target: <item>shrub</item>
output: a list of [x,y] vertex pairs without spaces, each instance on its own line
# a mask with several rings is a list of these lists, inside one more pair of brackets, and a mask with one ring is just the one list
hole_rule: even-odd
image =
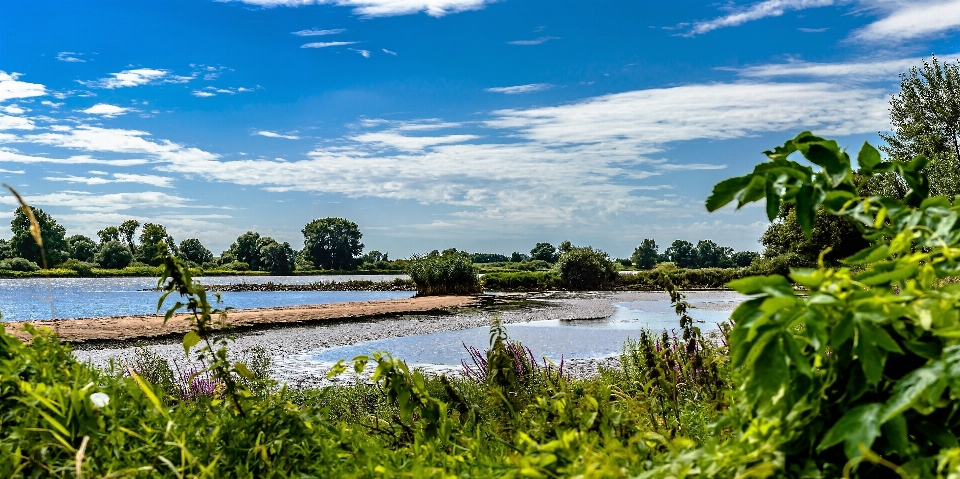
[[0,269],[23,272],[30,272],[39,271],[40,267],[35,263],[24,258],[12,258],[0,261]]
[[456,294],[460,295],[480,293],[480,288],[477,274],[469,255],[463,252],[447,251],[442,254],[432,253],[424,256],[412,255],[408,273],[416,285],[418,296]]
[[535,272],[497,272],[484,274],[482,278],[483,288],[488,291],[523,291],[536,290],[541,291],[555,289],[559,289],[559,274],[555,271],[537,271]]
[[245,262],[239,261],[233,261],[227,264],[223,264],[220,268],[225,270],[242,271],[249,271],[250,269],[249,264]]
[[95,256],[95,260],[102,268],[113,269],[121,269],[130,265],[133,261],[133,255],[129,248],[119,241],[113,240],[103,243]]
[[93,276],[93,270],[97,265],[71,258],[60,265],[60,268],[69,269],[75,271],[80,277],[88,277]]
[[617,279],[618,274],[609,258],[608,254],[590,247],[575,247],[561,255],[555,267],[559,274],[560,282],[564,287],[574,290],[584,290],[599,289]]

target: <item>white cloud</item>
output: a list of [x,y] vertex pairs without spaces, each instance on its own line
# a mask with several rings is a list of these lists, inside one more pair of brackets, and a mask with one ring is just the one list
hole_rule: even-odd
[[561,37],[547,36],[539,37],[535,39],[529,40],[520,40],[507,42],[507,44],[524,46],[539,45],[551,40],[557,40]]
[[100,115],[109,118],[124,114],[132,109],[103,103],[98,103],[93,106],[83,110],[80,110],[84,113],[95,115]]
[[19,115],[25,113],[27,110],[17,105],[9,105],[4,107],[0,107],[0,111],[2,111],[5,113],[13,115]]
[[340,28],[342,29],[307,29],[294,32],[291,32],[291,34],[299,36],[322,36],[326,35],[339,34],[344,32],[347,30]]
[[385,49],[382,49],[384,53],[391,54],[389,55],[397,56],[397,53],[384,48]]
[[210,86],[200,90],[194,90],[191,94],[197,97],[206,98],[215,96],[218,94],[224,94],[233,95],[241,93],[254,91],[254,88],[236,87],[229,87],[223,88]]
[[190,77],[178,76],[167,70],[161,69],[140,68],[140,69],[125,70],[117,73],[111,73],[112,77],[99,79],[94,81],[77,81],[80,83],[89,87],[98,88],[112,89],[164,83],[187,83],[195,77]]
[[25,155],[12,148],[0,147],[0,162],[22,163],[26,164],[43,163],[75,165],[76,164],[99,164],[117,166],[132,166],[146,164],[149,160],[141,159],[114,159],[116,160],[94,158],[88,155],[77,155],[65,158],[52,158],[39,156]]
[[272,138],[280,138],[284,139],[295,140],[300,139],[300,137],[295,135],[290,135],[280,134],[275,132],[263,130],[259,130],[254,133],[256,135]]
[[356,14],[368,17],[390,16],[423,13],[436,17],[472,10],[478,10],[495,0],[232,0],[269,8],[281,6],[296,7],[317,4],[333,4],[339,6],[353,7]]
[[55,59],[65,62],[84,62],[86,61],[76,57],[78,54],[73,52],[59,52]]
[[718,170],[727,168],[727,165],[710,164],[700,163],[690,163],[688,164],[664,164],[656,166],[660,169],[671,171],[702,170]]
[[358,49],[349,49],[358,53],[364,57],[369,59],[371,55],[370,51],[366,50]]
[[204,98],[216,96],[215,93],[207,92],[209,91],[194,90],[191,94],[194,96]]
[[62,177],[45,177],[44,179],[48,181],[75,183],[80,183],[90,185],[98,185],[114,183],[128,183],[145,184],[157,187],[169,188],[172,187],[171,182],[175,179],[168,177],[154,175],[115,173],[112,178],[106,178],[101,176],[87,177],[83,177],[71,175]]
[[765,0],[753,4],[744,9],[740,9],[728,15],[708,21],[695,23],[687,35],[694,35],[706,33],[720,28],[737,26],[747,22],[758,20],[763,18],[780,16],[789,11],[828,6],[836,4],[835,0]]
[[28,98],[32,97],[43,96],[47,94],[45,86],[41,84],[30,83],[17,80],[20,74],[14,73],[9,74],[4,71],[0,70],[0,102],[12,99],[21,98]]
[[498,93],[511,94],[519,94],[543,91],[553,88],[554,85],[546,83],[538,83],[534,84],[530,84],[514,86],[488,88],[483,91]]
[[41,100],[41,104],[55,109],[58,108],[64,104],[63,102],[54,102],[46,100],[42,101]]
[[461,143],[467,141],[478,139],[480,136],[463,134],[428,137],[414,137],[403,135],[396,131],[386,131],[366,133],[352,137],[353,140],[363,143],[371,143],[406,151],[421,151],[428,147],[443,144]]
[[[159,192],[144,192],[104,194],[76,191],[63,192],[34,195],[24,195],[24,199],[31,205],[42,206],[55,206],[68,207],[76,211],[101,212],[115,212],[138,208],[181,208],[188,207],[191,200]],[[17,205],[16,199],[9,195],[0,196],[0,203],[10,205]]]
[[32,130],[37,128],[32,120],[23,117],[0,114],[0,130]]
[[23,174],[26,172],[23,170],[16,170],[0,169],[0,173],[9,174]]
[[960,29],[960,0],[927,0],[925,1],[897,2],[892,3],[882,2],[878,8],[893,7],[887,16],[858,30],[853,33],[853,39],[873,43],[883,43],[898,42],[939,35],[955,30]]
[[[755,78],[798,77],[827,78],[846,78],[856,80],[895,80],[899,74],[908,71],[911,67],[921,65],[921,58],[916,57],[889,59],[868,59],[834,63],[821,63],[798,61],[794,61],[782,64],[771,64],[746,67],[736,71],[743,77]],[[960,53],[945,55],[939,55],[943,58],[960,58]]]
[[825,32],[829,30],[830,29],[825,27],[823,28],[815,28],[799,27],[798,30],[805,33],[821,33]]
[[308,43],[301,45],[301,48],[324,48],[349,45],[359,43],[355,41],[339,41],[337,42],[318,42]]

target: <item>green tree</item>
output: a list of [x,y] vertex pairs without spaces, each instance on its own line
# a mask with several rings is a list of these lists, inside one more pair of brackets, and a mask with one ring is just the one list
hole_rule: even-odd
[[364,245],[360,242],[362,235],[357,224],[345,219],[328,217],[310,222],[302,230],[304,237],[304,251],[313,264],[324,269],[336,269],[343,270],[355,268],[355,259],[361,255]]
[[673,242],[670,247],[666,248],[665,254],[669,259],[669,261],[675,263],[678,268],[694,268],[698,267],[698,260],[694,245],[687,241],[678,239]]
[[2,260],[15,257],[15,254],[9,241],[0,239],[0,260]]
[[265,238],[270,241],[264,241],[260,249],[260,261],[262,269],[272,273],[284,275],[292,272],[294,268],[295,253],[288,242],[279,243],[271,238]]
[[175,244],[173,239],[167,232],[164,226],[152,223],[145,223],[142,228],[139,240],[140,244],[138,250],[137,259],[141,262],[154,266],[158,266],[163,263],[163,258],[159,255],[161,251],[158,247],[159,242],[163,242],[167,245],[169,249],[175,252]]
[[[893,132],[879,134],[887,144],[879,148],[894,160],[904,162],[912,160],[917,155],[926,156],[929,162],[925,169],[930,185],[930,194],[951,198],[960,193],[960,122],[960,63],[940,63],[934,55],[929,62],[924,59],[922,68],[914,67],[901,76],[901,91],[891,98],[890,118]],[[897,174],[882,175],[886,187],[883,193],[905,192],[906,186]]]
[[98,249],[97,244],[90,238],[83,235],[73,235],[66,239],[69,246],[70,257],[85,262],[92,262]]
[[820,253],[828,248],[832,249],[824,258],[827,263],[832,265],[869,245],[857,228],[844,218],[824,212],[817,214],[809,237],[804,235],[793,204],[788,204],[783,207],[777,221],[771,224],[759,240],[765,248],[764,258],[770,260],[780,257],[780,262],[791,267],[815,267]]
[[232,254],[235,261],[243,262],[248,264],[251,270],[260,270],[261,263],[260,258],[261,237],[257,232],[248,231],[238,237],[236,241],[231,245],[229,250]]
[[591,247],[572,247],[561,256],[555,266],[559,274],[561,283],[567,288],[577,290],[590,290],[597,289],[617,278],[617,272],[608,254],[600,250],[596,250]]
[[121,241],[120,234],[118,227],[111,226],[97,232],[101,245],[111,241]]
[[117,229],[119,233],[121,240],[127,244],[128,248],[132,251],[136,251],[137,248],[134,242],[136,231],[140,226],[139,222],[131,219],[123,222]]
[[645,270],[653,269],[661,257],[658,251],[658,246],[654,239],[644,239],[638,247],[634,251],[631,260],[636,269]]
[[727,268],[733,265],[731,258],[733,254],[733,249],[728,247],[721,247],[711,240],[700,240],[695,248],[695,252],[697,260],[695,268]]
[[179,257],[181,258],[199,265],[212,261],[213,257],[212,253],[207,248],[203,246],[199,239],[193,238],[189,238],[180,242],[178,252]]
[[112,240],[102,244],[95,256],[95,262],[104,268],[115,269],[121,269],[127,267],[133,260],[133,255],[125,244],[117,240]]
[[555,247],[549,243],[541,242],[543,243],[537,243],[534,248],[530,252],[530,258],[533,260],[540,260],[552,263],[558,259],[557,251]]
[[[49,214],[38,208],[30,207],[39,226],[43,247],[47,262],[50,267],[58,265],[69,258],[69,246],[66,240],[66,229],[57,223]],[[42,258],[40,246],[36,242],[30,231],[30,220],[22,205],[16,210],[11,225],[13,236],[10,241],[11,248],[17,256],[42,265]]]
[[741,252],[736,252],[730,257],[734,267],[746,267],[751,265],[753,261],[759,258],[760,254],[756,252],[752,251],[739,251]]

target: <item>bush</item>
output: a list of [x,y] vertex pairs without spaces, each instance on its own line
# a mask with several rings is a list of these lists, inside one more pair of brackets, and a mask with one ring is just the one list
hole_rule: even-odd
[[224,270],[241,271],[249,271],[250,269],[249,264],[245,262],[239,261],[233,261],[219,267]]
[[93,270],[96,266],[95,264],[81,261],[72,258],[60,265],[60,268],[74,270],[80,277],[89,277],[93,276]]
[[35,263],[24,258],[12,258],[0,261],[0,269],[22,272],[30,272],[39,271],[40,267]]
[[559,274],[555,271],[538,271],[536,272],[501,272],[487,273],[482,276],[483,288],[488,291],[527,291],[534,290],[539,291],[555,289],[560,289]]
[[559,274],[561,284],[568,289],[577,290],[593,290],[600,289],[617,279],[618,274],[609,258],[608,254],[590,247],[574,247],[566,253],[562,254],[555,267]]
[[480,292],[480,288],[477,274],[469,255],[464,252],[446,251],[442,254],[434,253],[424,256],[412,255],[408,273],[416,285],[418,296],[455,294],[460,295],[475,294]]
[[119,241],[111,240],[101,246],[95,256],[95,260],[102,268],[111,269],[121,269],[130,265],[133,261],[133,254],[127,246]]

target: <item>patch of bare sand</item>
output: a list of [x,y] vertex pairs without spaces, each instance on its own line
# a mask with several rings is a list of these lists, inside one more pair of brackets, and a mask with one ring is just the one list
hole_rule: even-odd
[[[353,319],[360,319],[404,314],[448,311],[476,305],[478,300],[472,296],[432,296],[402,299],[272,308],[228,311],[227,324],[238,329],[251,329],[273,325],[302,324]],[[187,315],[180,313],[164,323],[162,315],[121,316],[115,317],[72,319],[58,321],[38,321],[3,323],[8,333],[23,340],[30,338],[23,328],[24,324],[58,329],[60,340],[74,343],[102,340],[121,340],[157,338],[186,333],[192,329],[192,323]]]

